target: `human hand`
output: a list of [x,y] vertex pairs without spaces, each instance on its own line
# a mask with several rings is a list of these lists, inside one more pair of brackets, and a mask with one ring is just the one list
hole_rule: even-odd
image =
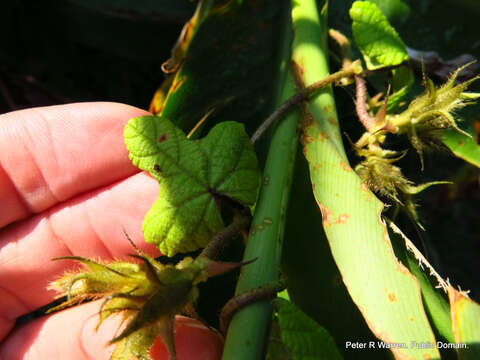
[[[55,257],[73,255],[105,260],[124,258],[133,251],[122,231],[122,226],[142,250],[155,257],[160,253],[154,246],[144,243],[140,225],[145,214],[152,205],[158,194],[158,182],[131,165],[123,140],[123,129],[129,118],[150,114],[131,106],[113,103],[81,103],[74,104],[24,110],[0,115],[0,359],[108,359],[115,346],[106,346],[120,324],[120,318],[106,319],[96,334],[95,329],[98,319],[99,301],[91,302],[62,311],[14,328],[16,318],[52,301],[56,294],[47,288],[48,284],[74,265],[68,261],[51,261]],[[197,321],[183,317],[177,317],[175,327],[175,339],[179,359],[219,359],[222,345],[219,337]],[[168,354],[158,338],[154,346],[154,359],[168,359]]]

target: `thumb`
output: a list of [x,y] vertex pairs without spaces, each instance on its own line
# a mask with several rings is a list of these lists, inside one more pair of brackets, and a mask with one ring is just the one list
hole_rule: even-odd
[[[104,360],[109,360],[116,345],[108,345],[109,340],[113,338],[121,322],[121,317],[113,317],[105,320],[97,331],[95,331],[98,321],[98,311],[102,301],[95,301],[68,309],[33,321],[17,328],[8,336],[0,346],[0,359],[16,360],[21,359],[37,360],[44,359],[54,359],[85,360],[89,359]],[[223,344],[221,337],[197,321],[185,317],[177,316],[175,323],[175,338],[178,360],[202,359],[207,360],[220,360]],[[169,360],[168,353],[161,340],[157,337],[150,352],[153,360]]]

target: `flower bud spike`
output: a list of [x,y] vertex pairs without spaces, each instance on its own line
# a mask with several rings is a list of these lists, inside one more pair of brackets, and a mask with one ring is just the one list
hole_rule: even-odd
[[387,89],[383,104],[382,105],[376,114],[375,117],[376,122],[377,126],[382,125],[385,123],[387,108],[391,86],[389,83]]
[[424,145],[420,138],[418,136],[414,125],[411,126],[411,131],[409,135],[409,138],[410,142],[416,151],[419,157],[421,164],[421,171],[425,170],[424,169],[424,165],[423,150]]
[[158,277],[157,272],[157,270],[156,272],[158,266],[155,266],[154,260],[146,256],[134,254],[132,254],[128,255],[134,258],[137,258],[143,261],[146,266],[146,275],[147,279],[151,281],[152,283],[156,283],[161,285],[162,283]]
[[[476,63],[476,59],[463,65],[458,68],[451,74],[449,79],[445,85],[446,86],[451,87],[449,88],[453,87],[458,76],[464,69],[472,65],[472,64]],[[474,77],[474,78],[467,81],[461,84],[467,86],[472,82],[479,77]]]

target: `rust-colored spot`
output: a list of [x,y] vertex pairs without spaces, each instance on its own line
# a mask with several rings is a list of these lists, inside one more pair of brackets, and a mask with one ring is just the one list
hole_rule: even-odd
[[475,139],[477,144],[480,144],[480,121],[474,121],[473,124],[473,126],[475,134]]
[[395,302],[397,299],[395,294],[393,293],[388,293],[388,298],[390,302]]
[[322,164],[318,163],[315,163],[314,168],[314,170],[317,170],[322,167]]
[[332,116],[331,116],[327,118],[327,121],[331,124],[335,126],[339,125],[338,124],[337,120]]
[[161,143],[166,141],[168,138],[167,134],[165,133],[164,133],[159,137],[158,142],[160,142]]
[[304,127],[308,127],[313,125],[315,121],[311,113],[306,110],[306,108],[305,106],[305,110],[302,111],[303,115],[303,119],[302,123]]
[[336,222],[338,224],[345,224],[349,218],[349,214],[345,213],[346,214],[340,214],[337,219]]
[[414,319],[413,317],[409,317],[408,319],[411,323],[412,321],[413,323]]
[[317,203],[321,211],[322,215],[323,223],[324,227],[331,225],[331,220],[332,212],[325,206],[317,201]]
[[326,115],[328,113],[332,110],[333,106],[331,105],[326,105],[323,107],[323,111]]
[[318,137],[322,142],[326,139],[328,139],[328,135],[322,132],[319,132]]
[[431,356],[428,354],[424,354],[423,357],[425,360],[431,360]]
[[313,142],[314,140],[314,138],[309,135],[308,135],[304,133],[301,138],[303,144],[309,144]]
[[459,146],[463,146],[464,144],[464,142],[463,141],[459,141],[457,145]]
[[351,172],[352,170],[350,166],[344,161],[341,161],[341,165],[344,170],[348,172]]
[[184,82],[185,82],[186,78],[187,77],[183,76],[180,79],[176,78],[175,78],[172,84],[170,89],[171,93],[175,93]]
[[161,173],[161,169],[159,165],[157,164],[155,164],[153,168],[156,172]]

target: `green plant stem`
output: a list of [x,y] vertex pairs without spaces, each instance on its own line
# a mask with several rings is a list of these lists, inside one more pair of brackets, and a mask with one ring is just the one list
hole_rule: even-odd
[[[298,141],[297,128],[298,112],[290,114],[281,122],[277,126],[272,137],[264,170],[262,187],[256,207],[244,259],[258,258],[256,261],[243,269],[236,290],[236,296],[250,290],[274,282],[278,280],[281,255],[282,238],[291,181]],[[252,360],[264,358],[265,342],[271,318],[272,307],[269,300],[263,300],[250,305],[235,313],[230,324],[226,338],[223,356],[222,360]],[[281,2],[284,6],[281,32],[285,33],[279,35],[282,42],[280,54],[282,62],[278,76],[277,87],[283,87],[283,93],[278,91],[276,104],[280,104],[283,100],[290,98],[295,92],[294,81],[290,78],[285,82],[285,76],[289,68],[291,41],[290,10],[287,2]]]

